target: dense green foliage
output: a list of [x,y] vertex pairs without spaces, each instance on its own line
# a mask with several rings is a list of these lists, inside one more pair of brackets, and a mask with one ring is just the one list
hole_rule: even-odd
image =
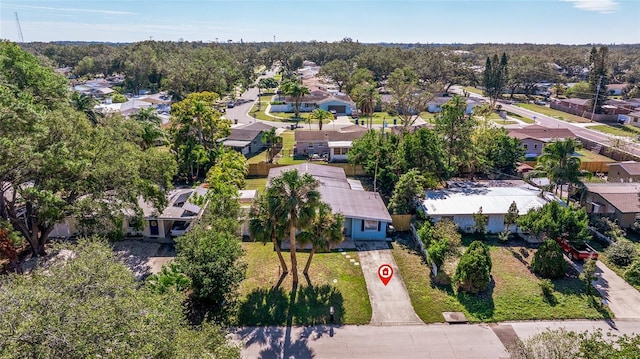
[[479,241],[474,241],[469,246],[466,251],[460,259],[453,279],[458,289],[458,290],[473,294],[477,294],[487,289],[491,281],[491,274],[492,262],[488,247],[483,243]]
[[176,170],[175,162],[168,153],[143,147],[143,127],[135,121],[116,116],[90,118],[83,110],[78,111],[68,102],[66,82],[51,70],[39,65],[36,58],[22,51],[14,44],[0,42],[0,105],[3,110],[0,115],[0,180],[3,184],[0,195],[4,200],[1,216],[10,221],[28,242],[34,255],[44,255],[44,246],[56,222],[75,215],[79,227],[84,233],[102,232],[121,237],[122,209],[126,209],[135,217],[142,216],[137,197],[142,196],[158,208],[166,203],[165,193]]
[[103,240],[80,240],[77,245],[57,249],[55,257],[47,262],[45,268],[37,268],[29,274],[8,276],[0,279],[0,338],[0,358],[84,358],[91,357],[114,358],[200,358],[204,357],[227,358],[240,358],[239,349],[228,344],[223,334],[209,323],[193,329],[186,321],[182,313],[182,302],[184,297],[175,291],[159,294],[139,285],[132,274],[115,256]]
[[531,267],[533,272],[545,278],[552,278],[552,279],[564,277],[566,273],[567,265],[562,249],[554,240],[546,240],[536,252],[531,263]]
[[415,214],[417,202],[423,196],[425,179],[420,175],[418,169],[413,169],[399,177],[399,180],[394,190],[388,206],[390,212],[394,214]]
[[556,193],[560,189],[560,198],[562,198],[562,188],[565,184],[569,186],[567,193],[567,202],[571,192],[571,186],[576,185],[581,183],[579,178],[582,174],[580,170],[581,159],[575,155],[576,151],[581,147],[581,143],[577,140],[572,138],[568,138],[564,140],[557,140],[546,144],[543,149],[543,154],[538,159],[536,167],[536,171],[547,176],[555,186]]
[[630,265],[638,256],[637,250],[635,245],[631,241],[624,239],[620,239],[615,242],[611,243],[605,251],[608,260],[614,264],[620,267],[626,267]]
[[624,274],[624,276],[627,281],[633,285],[640,285],[640,260],[636,259],[627,269]]
[[537,334],[524,341],[518,341],[508,349],[513,359],[543,359],[552,358],[575,359],[623,359],[638,358],[638,348],[640,341],[640,335],[611,335],[600,330],[578,333],[561,329],[554,330],[548,329],[547,331]]
[[588,217],[584,209],[578,209],[571,207],[567,207],[560,205],[557,201],[553,201],[538,209],[531,210],[526,214],[518,218],[517,224],[525,231],[529,231],[536,235],[540,235],[544,234],[550,238],[562,238],[575,245],[580,245],[590,240],[592,235],[588,227]]
[[500,59],[496,53],[491,57],[486,58],[485,66],[483,76],[483,82],[484,92],[491,100],[491,107],[494,107],[497,100],[504,92],[507,86],[509,77],[508,62],[507,55],[503,52]]

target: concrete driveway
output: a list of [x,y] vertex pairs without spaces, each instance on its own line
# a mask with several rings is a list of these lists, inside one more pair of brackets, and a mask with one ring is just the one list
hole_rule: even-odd
[[596,274],[597,280],[593,282],[594,287],[596,288],[608,305],[616,319],[640,319],[640,293],[600,261],[598,261]]
[[[390,250],[388,246],[387,242],[368,242],[356,242],[356,247],[359,252],[360,264],[363,271],[372,308],[372,317],[371,324],[375,325],[404,324],[424,324],[416,314],[410,301],[408,293]],[[387,264],[391,265],[394,271],[393,276],[386,286],[381,281],[378,276],[378,267],[383,264]]]

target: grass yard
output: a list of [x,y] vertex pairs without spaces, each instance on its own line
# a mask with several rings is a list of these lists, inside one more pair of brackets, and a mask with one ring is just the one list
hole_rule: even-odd
[[581,160],[583,162],[615,162],[615,160],[605,156],[596,153],[583,148],[582,148],[577,151],[578,156]]
[[630,125],[611,124],[613,125],[601,125],[587,126],[587,128],[601,132],[613,135],[633,138],[637,138],[640,133],[640,129]]
[[245,187],[246,190],[257,190],[261,193],[263,191],[265,187],[267,182],[267,178],[265,177],[251,177],[253,178],[249,178],[245,179],[246,186]]
[[[584,284],[574,273],[560,280],[555,280],[553,297],[549,300],[542,295],[539,285],[540,281],[528,268],[535,250],[516,245],[504,246],[495,242],[489,242],[493,264],[492,275],[492,283],[487,291],[476,296],[455,292],[451,285],[439,285],[432,283],[429,271],[419,255],[415,254],[411,246],[395,245],[393,253],[417,314],[427,323],[443,321],[441,311],[463,311],[471,322],[492,322],[514,320],[529,320],[572,319],[577,318],[596,319],[609,318],[611,314],[601,306],[599,297],[586,294]],[[454,265],[446,273],[452,277]]]
[[528,124],[534,124],[535,122],[533,119],[526,117],[507,111],[507,116],[516,118],[517,119]]
[[470,86],[463,86],[465,87],[461,87],[468,92],[477,94],[482,95],[483,95],[483,91],[474,87]]
[[512,120],[495,119],[491,119],[493,122],[499,125],[514,125],[519,124],[519,122]]
[[296,160],[289,154],[293,154],[293,148],[295,144],[295,137],[293,131],[287,130],[280,135],[283,140],[283,148],[280,153],[281,157],[277,157],[277,164],[287,165],[296,164],[305,162],[305,160]]
[[564,112],[553,109],[543,106],[533,104],[519,103],[517,106],[533,111],[568,122],[578,122],[587,123],[591,122],[590,120],[585,118]]
[[[242,243],[246,252],[245,260],[248,264],[247,277],[240,285],[241,306],[237,319],[237,325],[312,325],[329,323],[329,309],[332,305],[335,310],[334,321],[338,324],[366,324],[370,322],[372,312],[364,277],[361,268],[353,265],[350,261],[338,252],[322,253],[315,254],[310,268],[311,287],[301,273],[308,258],[307,252],[298,252],[298,263],[300,274],[299,288],[295,295],[290,290],[292,286],[291,275],[286,276],[278,288],[274,289],[280,278],[280,270],[278,258],[271,244],[263,245],[259,243]],[[290,265],[289,252],[283,252],[287,265]],[[352,257],[358,252],[351,252]]]

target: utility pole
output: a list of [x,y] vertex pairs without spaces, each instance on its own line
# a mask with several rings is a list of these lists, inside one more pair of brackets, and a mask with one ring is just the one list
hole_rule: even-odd
[[19,38],[20,42],[24,42],[24,40],[23,36],[19,19],[18,14],[19,13],[15,12],[15,16],[17,28]]
[[595,99],[593,105],[592,115],[591,118],[591,122],[593,122],[594,114],[595,116],[596,107],[597,103],[598,103],[600,87],[602,79],[603,76],[601,75],[600,74],[597,85],[597,89]]

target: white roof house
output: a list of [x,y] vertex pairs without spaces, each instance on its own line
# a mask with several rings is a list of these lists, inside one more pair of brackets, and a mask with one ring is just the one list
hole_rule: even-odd
[[530,210],[542,207],[547,201],[539,196],[540,191],[532,187],[487,187],[479,186],[475,187],[452,188],[443,190],[427,191],[421,206],[426,215],[437,221],[446,218],[453,220],[461,229],[468,232],[474,225],[473,215],[482,207],[482,214],[489,216],[487,230],[492,233],[504,231],[504,216],[513,202],[515,202],[520,215],[527,214]]

